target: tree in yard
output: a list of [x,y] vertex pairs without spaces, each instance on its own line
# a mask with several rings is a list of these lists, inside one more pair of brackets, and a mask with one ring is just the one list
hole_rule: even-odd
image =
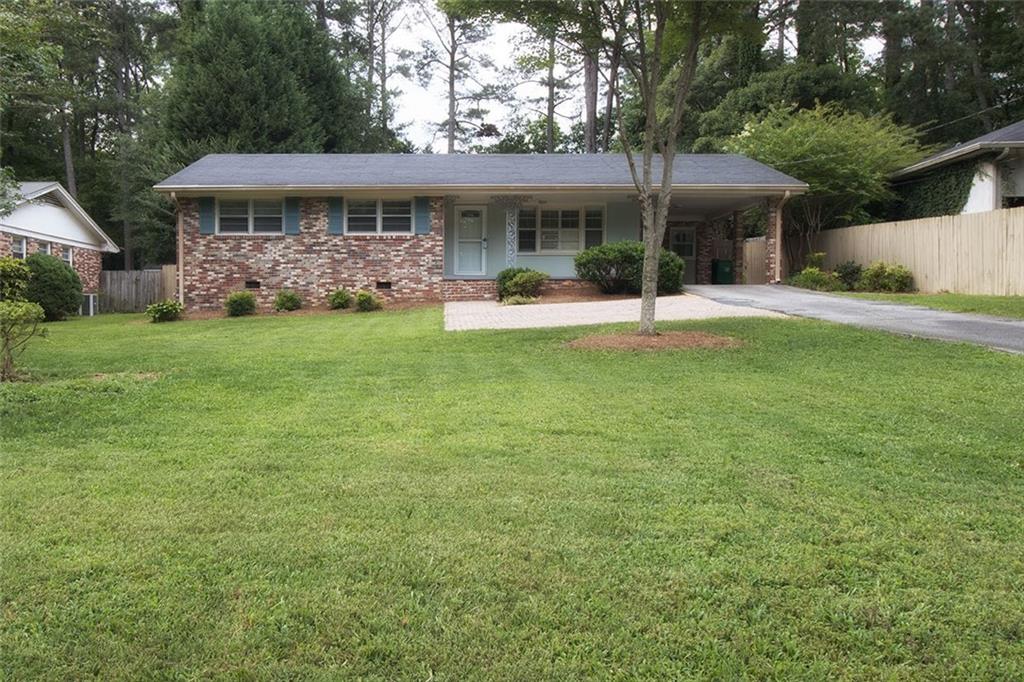
[[891,115],[868,115],[844,110],[835,103],[802,110],[775,108],[759,122],[752,123],[726,143],[727,151],[743,154],[809,183],[809,192],[789,201],[787,205],[787,231],[794,238],[787,241],[790,260],[803,246],[810,250],[814,235],[821,230],[859,222],[868,218],[865,207],[892,197],[888,179],[892,172],[920,160],[926,151],[918,143],[916,129],[895,124]]
[[495,85],[485,83],[481,76],[493,67],[492,60],[479,48],[489,35],[489,27],[480,20],[464,14],[457,8],[441,4],[436,11],[426,3],[421,6],[421,15],[432,36],[422,41],[416,69],[424,86],[437,74],[441,74],[446,86],[448,110],[447,117],[439,126],[445,135],[447,153],[456,153],[458,143],[464,143],[474,138],[496,136],[497,128],[484,120],[488,112],[482,104],[500,97]]

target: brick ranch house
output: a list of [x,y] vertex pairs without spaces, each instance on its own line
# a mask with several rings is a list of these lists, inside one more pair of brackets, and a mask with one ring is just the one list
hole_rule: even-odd
[[120,250],[64,188],[58,182],[26,182],[19,185],[19,197],[12,212],[0,218],[0,257],[7,256],[22,258],[41,251],[62,259],[76,271],[82,282],[87,311],[95,310],[96,296],[99,290],[102,252],[115,253]]
[[[191,309],[218,309],[229,292],[250,288],[265,307],[281,289],[295,290],[309,303],[319,304],[334,288],[371,289],[394,301],[495,298],[495,274],[509,266],[531,267],[550,274],[552,288],[575,285],[574,256],[584,248],[601,243],[641,238],[641,216],[626,156],[611,154],[575,155],[255,154],[206,156],[154,187],[172,198],[177,207],[179,297]],[[806,184],[744,156],[714,155],[677,155],[673,168],[674,192],[665,245],[685,259],[687,283],[710,283],[713,256],[741,261],[744,237],[737,212],[762,204],[769,220],[766,263],[769,282],[781,279],[781,205],[789,196],[806,190]]]

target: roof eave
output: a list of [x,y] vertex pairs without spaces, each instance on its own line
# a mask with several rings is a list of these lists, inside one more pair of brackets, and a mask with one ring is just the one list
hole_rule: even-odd
[[88,225],[103,241],[100,251],[110,253],[117,253],[121,250],[115,243],[84,210],[63,186],[57,182],[53,182],[35,191],[23,196],[21,201],[17,201],[17,205],[27,203],[47,194],[53,193],[57,194],[63,206]]
[[1024,148],[1024,140],[1020,141],[988,142],[971,144],[939,156],[924,160],[893,173],[892,178],[897,179],[920,173],[956,160],[961,160],[985,151],[998,150],[1009,148]]
[[[159,184],[154,186],[155,191],[166,194],[184,192],[191,194],[198,192],[258,191],[336,192],[353,191],[391,190],[447,193],[454,192],[486,191],[522,193],[527,192],[583,192],[594,191],[635,192],[637,187],[631,184],[575,185],[418,185],[389,184],[385,185],[170,185]],[[685,184],[673,185],[673,191],[688,192],[699,191],[703,192],[746,193],[804,193],[809,189],[806,183],[792,184],[759,184],[747,185],[725,184]]]

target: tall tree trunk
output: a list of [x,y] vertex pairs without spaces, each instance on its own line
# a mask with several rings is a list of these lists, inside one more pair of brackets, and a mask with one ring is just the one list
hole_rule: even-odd
[[67,190],[72,197],[77,199],[77,186],[72,147],[71,131],[68,119],[67,105],[66,104],[61,113],[62,147],[66,178]]
[[[956,25],[956,9],[952,1],[948,1],[946,7],[946,11],[944,31],[944,38],[946,43],[947,49],[951,49],[955,45],[956,41],[955,31]],[[944,60],[944,89],[947,96],[953,93],[956,89],[956,84],[954,63],[953,59],[948,58]]]
[[779,0],[779,17],[777,29],[777,36],[776,57],[780,65],[785,62],[785,51],[786,29],[789,12],[789,0]]
[[898,0],[886,0],[882,13],[883,55],[883,78],[885,90],[890,91],[899,82],[902,68],[902,46],[903,34],[899,28],[897,19],[901,4]]
[[366,18],[366,48],[367,82],[368,89],[366,107],[368,117],[372,120],[374,99],[374,87],[376,83],[376,63],[377,57],[376,30],[378,10],[377,0],[366,0],[365,6]]
[[387,38],[388,26],[382,17],[380,24],[380,41],[379,45],[380,61],[379,77],[380,85],[380,100],[379,123],[382,133],[388,134],[389,115],[388,88],[387,83],[388,79],[387,56]]
[[982,40],[972,9],[963,2],[956,2],[957,9],[963,21],[968,40],[966,42],[970,51],[970,63],[973,88],[977,105],[979,109],[978,115],[984,123],[987,131],[992,131],[995,126],[989,109],[990,103],[985,86],[988,79],[988,75],[983,68],[980,55]]
[[618,85],[618,76],[620,55],[617,49],[613,49],[609,62],[609,67],[608,88],[606,97],[602,136],[602,143],[601,147],[603,152],[608,152],[610,148],[611,140],[613,106],[614,102],[614,93]]
[[447,20],[450,40],[448,71],[448,95],[447,150],[450,154],[456,151],[455,141],[456,135],[456,99],[457,41],[455,19],[449,15]]
[[314,0],[315,15],[318,28],[327,32],[326,0]]
[[553,34],[549,39],[548,52],[547,91],[546,143],[546,152],[550,154],[554,152],[555,83],[554,75],[555,59],[555,38]]
[[594,154],[597,150],[596,131],[598,76],[598,62],[595,54],[588,51],[584,57],[584,95],[585,111],[584,134],[584,144],[586,153]]

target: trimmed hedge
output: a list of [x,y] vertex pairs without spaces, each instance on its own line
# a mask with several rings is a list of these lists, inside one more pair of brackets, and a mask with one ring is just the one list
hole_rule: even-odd
[[287,289],[279,291],[275,298],[274,305],[274,310],[280,312],[286,312],[298,310],[302,307],[302,301],[299,295],[293,291]]
[[179,301],[172,299],[167,299],[150,305],[146,308],[145,313],[152,323],[176,321],[181,319],[184,307]]
[[[622,241],[591,247],[578,254],[575,258],[576,273],[579,278],[596,284],[602,292],[611,294],[622,293],[641,293],[644,255],[644,244],[638,241]],[[683,260],[673,252],[662,249],[659,257],[658,295],[673,294],[681,291],[685,264]]]
[[225,300],[225,310],[228,316],[242,316],[251,315],[256,312],[256,299],[254,294],[249,291],[239,291],[229,294]]
[[69,315],[76,314],[82,305],[82,284],[76,272],[60,259],[53,256],[37,252],[27,257],[24,262],[32,273],[25,290],[25,299],[38,304],[42,307],[47,321],[63,320]]

